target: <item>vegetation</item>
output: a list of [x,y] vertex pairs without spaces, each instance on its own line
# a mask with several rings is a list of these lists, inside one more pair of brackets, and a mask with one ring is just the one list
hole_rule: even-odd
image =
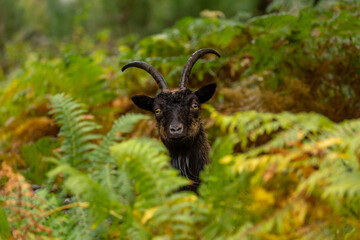
[[[356,1],[319,1],[315,7],[313,1],[275,1],[267,6],[268,14],[243,21],[239,17],[223,18],[216,12],[206,11],[200,18],[186,17],[159,33],[141,39],[130,37],[115,38],[109,31],[102,31],[96,36],[88,35],[80,23],[69,34],[71,41],[51,41],[45,44],[11,38],[3,39],[0,45],[2,53],[0,83],[0,239],[356,239],[360,239],[360,54],[360,3]],[[157,88],[146,73],[139,71],[121,72],[121,66],[132,60],[145,60],[161,71],[170,87],[177,87],[183,65],[191,53],[202,47],[214,48],[222,54],[221,59],[209,58],[194,67],[189,85],[194,88],[214,80],[219,84],[216,96],[203,110],[206,131],[212,144],[211,162],[201,174],[202,182],[198,195],[191,192],[177,192],[178,187],[188,183],[170,166],[168,154],[157,135],[153,118],[136,109],[129,98],[134,93],[155,94]],[[13,22],[12,29],[16,29],[19,23]],[[11,5],[13,0],[0,3]],[[294,3],[301,2],[301,8]],[[6,14],[15,14],[15,10]]]

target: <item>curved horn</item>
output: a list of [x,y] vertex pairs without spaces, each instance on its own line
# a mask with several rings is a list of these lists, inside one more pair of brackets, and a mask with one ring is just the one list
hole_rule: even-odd
[[163,77],[160,73],[160,72],[155,69],[154,67],[149,64],[145,62],[137,61],[133,61],[135,62],[131,62],[123,66],[121,70],[124,71],[128,68],[131,67],[136,67],[144,70],[148,72],[154,79],[158,85],[161,90],[161,91],[169,89]]
[[198,59],[205,55],[205,54],[210,53],[214,54],[219,57],[220,57],[220,54],[216,51],[212,49],[208,48],[203,48],[205,49],[201,49],[193,53],[186,63],[181,75],[180,82],[180,89],[188,88],[187,87],[187,86],[189,78],[192,68]]

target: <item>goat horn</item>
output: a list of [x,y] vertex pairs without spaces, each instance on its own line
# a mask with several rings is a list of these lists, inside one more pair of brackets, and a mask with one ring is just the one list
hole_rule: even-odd
[[181,75],[180,82],[180,89],[184,89],[187,88],[188,83],[190,74],[193,67],[197,60],[206,54],[209,53],[215,54],[216,56],[220,57],[220,54],[216,51],[212,49],[208,48],[204,48],[204,49],[197,50],[197,51],[193,53],[186,63]]
[[144,70],[148,72],[154,79],[158,85],[161,90],[161,91],[166,90],[168,90],[168,87],[163,77],[159,71],[149,64],[145,62],[137,61],[133,61],[135,62],[131,62],[123,66],[121,70],[124,71],[128,68],[131,67],[136,67]]

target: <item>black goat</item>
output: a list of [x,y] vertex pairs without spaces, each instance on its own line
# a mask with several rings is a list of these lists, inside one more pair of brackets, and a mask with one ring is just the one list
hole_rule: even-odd
[[182,190],[187,190],[196,191],[200,183],[199,176],[200,172],[204,167],[204,165],[210,163],[208,155],[210,148],[207,138],[202,125],[200,114],[201,109],[200,104],[204,103],[212,97],[216,88],[216,83],[210,83],[193,92],[187,88],[190,73],[193,66],[199,58],[208,53],[212,53],[220,57],[219,53],[212,49],[202,49],[197,51],[190,57],[185,66],[181,75],[180,84],[180,89],[170,90],[161,74],[152,66],[144,62],[137,61],[126,64],[122,69],[122,71],[130,67],[135,67],[140,68],[148,72],[154,78],[161,90],[161,92],[155,98],[144,95],[138,95],[132,96],[132,101],[140,108],[154,113],[156,118],[159,132],[162,141],[169,151],[171,158],[171,165],[175,168],[179,170],[181,175],[186,177],[192,181],[192,184],[183,187]]

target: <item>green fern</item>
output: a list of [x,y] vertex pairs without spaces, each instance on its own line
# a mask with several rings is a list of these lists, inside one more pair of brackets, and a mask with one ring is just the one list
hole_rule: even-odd
[[[104,220],[109,214],[110,210],[114,212],[118,212],[123,208],[121,204],[115,199],[111,199],[109,193],[98,183],[94,181],[86,174],[80,172],[74,168],[67,164],[62,164],[58,161],[53,160],[53,162],[59,165],[48,173],[49,177],[54,177],[60,173],[66,175],[66,179],[64,185],[71,193],[77,196],[82,200],[90,203],[91,215],[96,221],[94,222],[97,224]],[[121,215],[120,213],[115,215]]]
[[123,137],[118,136],[119,133],[127,133],[131,131],[135,123],[142,119],[147,119],[147,116],[140,114],[129,114],[121,117],[115,121],[113,127],[98,146],[92,142],[101,138],[101,135],[91,133],[101,127],[95,123],[82,119],[82,114],[86,114],[86,111],[81,104],[62,94],[58,94],[53,97],[51,101],[53,110],[49,113],[56,114],[55,119],[57,123],[61,125],[59,136],[64,136],[60,150],[60,154],[61,161],[77,168],[82,168],[87,165],[93,180],[99,183],[111,194],[113,198],[117,198],[124,202],[128,202],[133,198],[132,189],[127,177],[127,173],[118,169],[110,153],[109,147],[119,141],[123,139]]
[[103,164],[106,157],[110,156],[110,150],[109,148],[117,142],[123,139],[123,137],[116,135],[120,133],[124,134],[131,132],[135,123],[139,122],[140,120],[149,119],[149,117],[145,115],[141,114],[135,114],[131,113],[120,117],[120,118],[115,121],[111,129],[103,139],[100,145],[95,146],[95,148],[88,156],[92,163]]
[[[129,180],[128,173],[117,165],[110,153],[109,147],[124,138],[117,135],[120,133],[127,133],[132,131],[134,124],[142,119],[147,119],[147,116],[139,114],[131,114],[123,116],[116,120],[112,128],[104,138],[98,146],[92,141],[100,139],[100,135],[91,133],[100,127],[97,124],[83,119],[81,114],[87,114],[83,106],[72,99],[61,94],[53,96],[51,101],[53,109],[51,113],[56,114],[55,119],[61,126],[59,136],[65,136],[61,143],[60,154],[56,157],[49,160],[59,165],[47,174],[51,179],[60,174],[64,174],[66,178],[64,184],[65,188],[80,199],[90,204],[90,215],[96,225],[98,230],[105,218],[114,217],[114,223],[122,220],[125,207],[123,204],[128,203],[134,199],[133,189]],[[83,163],[91,164],[88,169],[89,174],[78,171],[86,164]]]
[[55,119],[58,124],[62,125],[59,135],[60,137],[64,137],[60,149],[60,153],[62,153],[62,158],[64,162],[76,167],[81,168],[88,166],[87,159],[88,152],[97,148],[97,146],[91,142],[100,138],[100,135],[91,133],[95,130],[100,128],[100,126],[93,122],[83,119],[82,115],[86,113],[84,106],[72,100],[72,98],[64,95],[65,94],[57,94],[51,98],[51,107],[54,109],[50,111],[50,114],[56,114]]
[[[278,234],[283,236],[287,232],[285,224],[300,204],[305,209],[312,207],[318,208],[302,194],[323,201],[324,206],[331,206],[333,219],[326,219],[323,223],[328,234],[314,231],[294,235],[300,237],[307,235],[321,238],[331,236],[336,225],[335,219],[340,219],[345,216],[357,219],[360,213],[359,203],[360,199],[359,191],[360,173],[359,163],[360,131],[360,120],[354,120],[336,124],[324,117],[317,114],[296,114],[284,113],[278,114],[247,112],[237,113],[233,115],[222,115],[210,107],[206,107],[210,112],[215,123],[224,134],[229,134],[229,139],[218,140],[215,145],[211,167],[204,176],[204,184],[209,183],[215,188],[212,193],[205,187],[200,188],[205,197],[205,201],[213,207],[209,208],[218,216],[227,215],[234,210],[226,212],[229,206],[222,209],[221,200],[216,200],[216,196],[224,194],[233,202],[237,202],[239,207],[244,203],[257,202],[255,193],[241,197],[241,191],[250,185],[253,192],[259,185],[264,188],[283,183],[275,193],[281,194],[284,199],[288,198],[283,207],[272,209],[270,205],[266,210],[272,212],[268,219],[259,222],[254,212],[248,206],[238,210],[239,214],[229,218],[219,218],[219,222],[206,222],[206,219],[216,219],[205,207],[200,219],[204,226],[202,234],[209,239],[213,239],[217,236],[233,234],[234,239],[239,238],[249,239],[266,234]],[[229,225],[236,226],[230,219],[239,219],[246,211],[251,218],[245,219],[237,226],[253,226],[249,228],[241,228],[238,233],[221,226],[221,222],[229,221]],[[242,188],[238,188],[236,197],[232,197],[226,186],[230,186],[235,190],[239,180],[248,176],[250,181],[243,183]],[[348,234],[352,231],[357,237],[357,224],[348,222],[344,227],[353,230],[343,232],[341,236]],[[269,136],[269,140],[259,146],[248,144],[256,141],[265,134]],[[243,153],[232,153],[231,147],[241,143]],[[216,187],[216,182],[210,181],[216,179],[225,186],[219,191],[220,187]],[[272,196],[270,188],[262,194]],[[216,177],[217,172],[223,177]],[[262,208],[260,203],[256,208]],[[214,167],[217,171],[210,171]],[[289,181],[292,185],[285,185]],[[226,178],[231,180],[225,183]],[[248,201],[254,197],[254,201]],[[311,215],[305,210],[305,214]],[[211,177],[206,175],[211,173]]]
[[5,212],[1,206],[2,205],[2,201],[0,199],[0,240],[6,240],[10,239],[11,231],[9,224],[7,220],[7,216],[6,216]]
[[117,135],[120,133],[124,134],[132,131],[134,124],[141,120],[148,119],[148,116],[140,114],[126,114],[115,121],[112,128],[103,139],[100,145],[97,145],[95,149],[90,152],[88,156],[92,164],[90,171],[92,179],[98,182],[111,194],[115,197],[117,197],[124,203],[133,201],[134,197],[133,190],[129,180],[128,173],[123,169],[119,169],[110,152],[110,147],[124,138]]
[[216,124],[223,133],[236,134],[239,138],[242,149],[245,149],[249,143],[254,142],[261,136],[274,134],[280,137],[272,138],[268,145],[265,145],[264,148],[258,148],[256,152],[263,151],[267,147],[284,147],[289,142],[303,140],[307,138],[311,139],[322,133],[328,132],[334,128],[334,123],[325,117],[317,114],[309,113],[303,113],[295,115],[286,112],[277,114],[269,113],[260,113],[253,111],[243,112],[239,112],[229,116],[223,115],[217,112],[213,107],[206,105],[205,108],[210,112],[211,116],[216,122]]
[[196,226],[201,226],[198,234],[204,237],[204,239],[226,239],[233,232],[251,219],[249,213],[245,207],[250,204],[249,192],[249,175],[245,173],[240,175],[233,171],[232,167],[226,164],[221,163],[221,159],[232,154],[237,138],[234,134],[230,135],[218,138],[213,144],[211,152],[211,163],[201,175],[202,181],[199,191],[201,196],[196,203],[194,207],[194,217],[196,221]]
[[194,221],[191,215],[192,204],[197,198],[191,193],[173,193],[181,186],[187,184],[187,180],[177,176],[178,172],[169,166],[168,157],[164,155],[165,149],[158,141],[151,141],[148,139],[133,139],[121,143],[112,147],[112,151],[116,160],[118,161],[119,166],[123,166],[128,173],[131,180],[134,181],[134,187],[136,198],[133,207],[133,212],[138,212],[139,216],[127,217],[128,220],[132,219],[133,223],[126,223],[133,227],[126,232],[137,235],[143,231],[136,226],[144,225],[151,229],[152,236],[161,236],[166,234],[170,235],[174,239],[193,239],[192,233]]

